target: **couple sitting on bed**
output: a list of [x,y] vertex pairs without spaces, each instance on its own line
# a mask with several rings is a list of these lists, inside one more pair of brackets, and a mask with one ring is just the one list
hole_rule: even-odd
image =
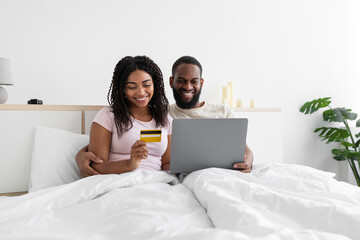
[[[202,76],[202,66],[195,58],[188,56],[181,57],[173,65],[170,83],[176,103],[169,106],[165,93],[162,73],[159,67],[149,58],[145,56],[128,57],[120,60],[115,68],[108,96],[109,107],[104,108],[98,112],[91,126],[89,146],[82,149],[76,156],[76,161],[82,176],[88,176],[99,174],[122,173],[140,169],[169,170],[170,162],[171,128],[172,118],[232,118],[236,115],[231,108],[224,105],[212,104],[204,101],[200,103],[199,99],[204,80]],[[251,172],[253,157],[252,151],[246,146],[244,163],[235,163],[233,168],[245,172]],[[139,140],[141,130],[161,130],[161,142],[146,142]]]

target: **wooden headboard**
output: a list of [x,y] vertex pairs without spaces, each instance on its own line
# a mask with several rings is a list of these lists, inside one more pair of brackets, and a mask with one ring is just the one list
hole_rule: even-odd
[[0,111],[8,110],[9,111],[76,111],[81,113],[81,133],[85,135],[85,112],[90,111],[99,111],[102,107],[106,107],[105,106],[99,105],[39,105],[13,104],[0,104]]
[[0,195],[18,195],[27,191],[29,180],[33,141],[36,126],[40,126],[63,129],[77,133],[88,134],[92,120],[98,110],[105,106],[95,105],[37,105],[15,104],[0,104],[0,163],[2,167],[0,169]]

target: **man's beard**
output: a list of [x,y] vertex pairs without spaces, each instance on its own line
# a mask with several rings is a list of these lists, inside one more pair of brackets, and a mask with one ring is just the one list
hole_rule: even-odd
[[201,87],[200,89],[195,95],[194,93],[193,99],[189,102],[184,102],[181,98],[180,94],[174,89],[173,90],[173,95],[177,105],[178,106],[183,109],[190,109],[194,107],[199,101],[200,96],[201,92]]

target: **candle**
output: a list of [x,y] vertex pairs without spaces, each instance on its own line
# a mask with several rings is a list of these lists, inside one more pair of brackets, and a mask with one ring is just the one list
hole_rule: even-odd
[[250,107],[253,108],[255,107],[255,101],[256,100],[252,99],[250,101]]
[[236,101],[236,107],[241,108],[242,106],[242,101],[243,100],[239,99],[237,100]]
[[228,101],[228,86],[223,86],[222,89],[222,100],[225,100],[226,98],[226,105]]
[[233,101],[233,89],[234,85],[233,82],[228,82],[229,90],[229,104],[232,108],[234,106]]
[[222,99],[222,102],[220,103],[227,105],[228,103],[227,99]]

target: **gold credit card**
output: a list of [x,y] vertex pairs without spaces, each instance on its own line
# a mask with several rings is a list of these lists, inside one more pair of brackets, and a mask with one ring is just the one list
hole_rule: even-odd
[[159,130],[141,130],[140,133],[140,140],[147,142],[161,142],[161,129]]

